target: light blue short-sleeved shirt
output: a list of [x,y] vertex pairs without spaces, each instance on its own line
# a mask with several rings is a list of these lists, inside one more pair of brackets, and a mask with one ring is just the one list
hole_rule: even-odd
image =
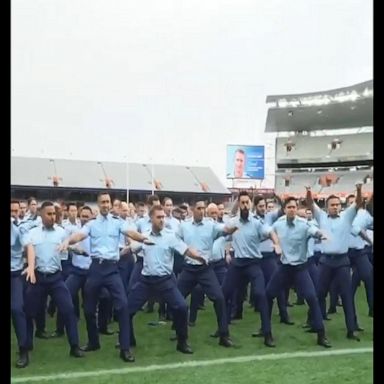
[[23,245],[21,241],[21,237],[19,227],[11,221],[11,229],[10,227],[11,233],[10,243],[11,249],[11,271],[19,271],[23,269],[24,262],[23,261]]
[[[352,229],[351,233],[354,238],[360,238],[363,242],[364,245],[367,244],[364,240],[363,241],[359,235],[359,234],[362,230],[366,230],[367,235],[371,237],[372,241],[373,239],[373,218],[372,216],[367,210],[363,209],[359,209],[357,214],[352,224]],[[361,247],[361,242],[360,245]]]
[[119,217],[108,214],[105,216],[99,214],[96,218],[89,221],[81,228],[79,232],[87,236],[90,236],[90,253],[91,257],[109,260],[119,260],[119,244],[120,234],[130,229],[128,224],[120,219]]
[[170,230],[171,230],[176,233],[178,230],[180,223],[177,219],[172,216],[166,216],[165,219],[165,227]]
[[[213,243],[218,237],[226,235],[224,231],[225,225],[217,223],[211,219],[207,218],[203,218],[203,220],[199,222],[195,222],[194,220],[181,222],[179,227],[178,236],[190,247],[194,249],[208,262],[211,260]],[[202,263],[186,257],[186,263],[193,265],[202,265]]]
[[[120,217],[120,220],[127,223],[129,229],[137,231],[137,227],[133,220],[129,217],[128,217],[124,219]],[[125,247],[127,243],[127,239],[125,235],[124,234],[120,234],[119,243],[119,248],[123,248]]]
[[278,237],[282,251],[281,260],[282,264],[295,265],[300,265],[307,261],[308,255],[308,241],[310,237],[315,235],[318,230],[319,229],[305,219],[296,216],[292,221],[287,220],[287,217],[284,215],[277,220],[272,226]]
[[138,232],[143,233],[148,231],[152,229],[152,225],[150,217],[147,215],[146,215],[141,218],[137,220],[135,224],[136,224],[137,230]]
[[[263,224],[266,224],[270,226],[278,219],[279,215],[279,210],[275,210],[273,211],[268,212],[263,216],[262,216],[255,214],[255,218],[260,220]],[[269,253],[274,251],[273,243],[271,239],[268,238],[260,242],[259,249],[261,253],[267,252]]]
[[26,236],[25,241],[26,245],[32,244],[34,248],[36,257],[35,266],[38,271],[44,273],[54,273],[61,269],[61,254],[58,250],[59,245],[68,237],[67,232],[60,226],[56,224],[51,228],[49,230],[42,225],[40,225],[31,229]]
[[[91,257],[77,254],[77,253],[72,251],[72,265],[76,267],[84,270],[88,270],[92,261]],[[89,255],[90,255],[90,237],[88,236],[80,242],[75,245],[77,245]]]
[[352,223],[357,213],[355,202],[336,217],[332,217],[322,210],[314,203],[314,215],[319,225],[319,227],[323,232],[328,239],[322,242],[322,252],[325,254],[342,254],[347,253],[349,246],[349,236],[352,229]]
[[159,234],[154,234],[151,230],[144,233],[152,242],[153,240],[154,245],[150,245],[142,244],[143,264],[142,275],[147,276],[167,276],[173,274],[174,252],[175,250],[183,256],[189,247],[179,238],[176,235],[173,231],[164,228]]
[[31,229],[40,225],[42,225],[42,220],[40,216],[35,216],[31,217],[31,216],[27,219],[25,219],[19,224],[20,234],[23,241],[23,237],[27,235],[27,234]]
[[261,259],[262,257],[260,250],[260,243],[268,237],[271,231],[271,228],[268,224],[264,223],[250,215],[249,215],[248,219],[244,220],[239,216],[232,218],[227,225],[231,228],[236,226],[238,228],[232,235],[232,243],[235,253],[235,258],[247,258],[252,259],[256,258]]

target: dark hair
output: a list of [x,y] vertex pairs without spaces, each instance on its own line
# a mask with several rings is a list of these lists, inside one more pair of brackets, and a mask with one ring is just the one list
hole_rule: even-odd
[[188,210],[188,206],[184,204],[182,204],[179,206],[179,210],[180,209],[183,211]]
[[355,195],[353,194],[349,194],[346,199],[347,200],[349,200],[351,198],[355,198]]
[[290,196],[286,198],[284,202],[284,207],[286,207],[289,202],[294,201],[295,201],[297,207],[298,203],[298,202],[296,198],[292,196]]
[[98,201],[100,197],[104,195],[108,195],[110,198],[110,196],[109,192],[103,191],[102,191],[97,194],[97,199]]
[[328,205],[328,201],[331,199],[338,199],[340,202],[340,198],[337,196],[333,194],[329,196],[328,196],[326,200],[326,206]]
[[253,200],[253,203],[255,206],[259,204],[260,201],[265,200],[264,196],[262,195],[256,195]]
[[81,207],[81,211],[79,212],[82,212],[84,210],[89,210],[93,215],[93,213],[92,209],[88,206],[84,205],[85,206]]
[[240,201],[240,198],[243,196],[248,196],[250,199],[250,196],[248,192],[244,190],[242,192],[241,190],[238,196],[238,200]]
[[29,205],[30,205],[32,201],[36,201],[37,203],[37,199],[34,197],[29,197],[27,201],[29,207]]
[[141,201],[140,201],[136,203],[136,207],[145,207],[145,203]]
[[154,213],[158,211],[163,211],[163,207],[160,205],[153,205],[150,210],[149,212],[149,216],[152,217],[153,217]]
[[78,208],[76,203],[74,202],[70,202],[65,205],[67,205],[67,209],[68,209],[72,206],[76,207],[77,208]]
[[155,195],[149,195],[146,200],[148,206],[149,205],[153,205],[153,202],[156,201],[160,201],[160,199],[158,195],[154,194]]
[[236,153],[240,153],[244,155],[245,155],[245,151],[243,149],[239,148],[234,152]]
[[18,200],[12,199],[10,203],[11,204],[18,204],[20,207],[20,202]]
[[41,206],[41,210],[47,207],[54,206],[54,203],[51,201],[44,201]]
[[171,198],[169,197],[164,197],[162,203],[164,206],[165,204],[168,200],[171,200],[173,202]]

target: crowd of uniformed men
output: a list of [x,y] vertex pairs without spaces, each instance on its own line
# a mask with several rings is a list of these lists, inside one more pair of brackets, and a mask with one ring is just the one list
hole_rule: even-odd
[[[136,343],[132,317],[147,303],[145,310],[152,311],[155,302],[159,302],[159,320],[172,320],[177,350],[183,353],[194,353],[188,342],[188,326],[195,326],[199,309],[203,306],[205,297],[212,301],[217,322],[215,331],[209,336],[217,338],[220,346],[233,347],[228,328],[232,319],[242,319],[242,307],[250,285],[249,300],[259,314],[262,327],[251,335],[263,338],[266,347],[275,347],[271,324],[273,302],[276,297],[281,324],[293,325],[288,313],[290,288],[295,288],[298,304],[307,303],[309,312],[302,328],[317,335],[317,344],[326,348],[332,347],[325,333],[324,321],[329,319],[328,315],[335,312],[339,299],[343,308],[348,339],[359,341],[358,331],[362,331],[357,320],[354,297],[360,282],[364,283],[369,311],[369,316],[373,317],[373,199],[367,202],[362,199],[362,184],[357,183],[355,194],[348,196],[345,209],[342,210],[340,198],[332,195],[327,198],[324,211],[313,200],[308,186],[304,203],[290,196],[282,201],[275,195],[276,204],[258,195],[252,199],[246,191],[240,192],[231,214],[225,213],[224,205],[199,201],[174,207],[171,197],[161,200],[155,195],[150,195],[145,203],[132,204],[115,199],[112,203],[109,192],[102,192],[97,196],[97,209],[82,204],[44,201],[39,208],[36,198],[31,197],[26,201],[11,200],[11,314],[19,349],[16,366],[20,368],[29,365],[29,352],[33,350],[33,339],[67,336],[71,356],[79,358],[86,352],[100,349],[99,334],[112,335],[109,325],[113,318],[119,325],[117,346],[122,361],[133,362],[135,358],[130,350]],[[87,343],[80,347],[78,329],[81,309],[83,310],[88,337]],[[46,313],[56,317],[56,331],[49,335],[45,329]],[[326,306],[326,295],[330,296],[328,312]],[[185,298],[190,295],[189,308]]]

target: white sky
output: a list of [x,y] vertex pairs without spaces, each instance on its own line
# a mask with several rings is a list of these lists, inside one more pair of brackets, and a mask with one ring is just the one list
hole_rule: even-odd
[[273,187],[274,156],[274,137],[264,133],[267,110],[265,99],[269,94],[310,92],[341,87],[373,79],[373,9],[371,0],[82,0],[12,0],[11,33],[12,42],[11,137],[12,155],[112,161],[144,162],[209,166],[228,187],[233,183],[226,180],[226,144],[266,145],[266,179],[263,187]]

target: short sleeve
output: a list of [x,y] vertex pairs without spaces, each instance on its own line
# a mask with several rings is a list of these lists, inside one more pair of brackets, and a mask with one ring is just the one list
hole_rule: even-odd
[[170,244],[170,248],[179,253],[182,255],[184,255],[188,248],[188,247],[180,238],[175,235],[172,235],[171,238]]

